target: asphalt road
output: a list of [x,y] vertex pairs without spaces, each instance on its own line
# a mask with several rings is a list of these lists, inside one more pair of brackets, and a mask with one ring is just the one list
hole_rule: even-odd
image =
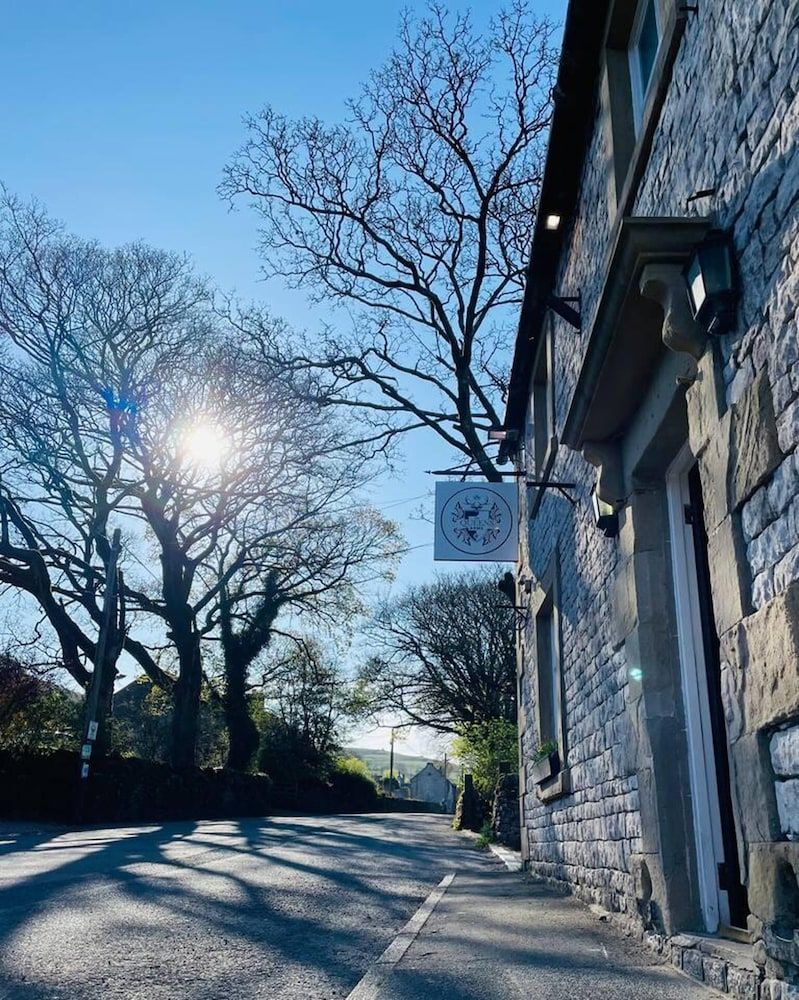
[[[468,838],[451,832],[446,816],[382,815],[251,819],[12,836],[0,826],[0,1000],[223,1000],[320,1000],[346,997],[369,969],[359,1000],[705,1000],[713,995],[599,921],[582,905],[508,872],[493,856],[475,852]],[[451,875],[418,933],[397,934],[445,875]]]
[[469,842],[450,831],[447,817],[416,815],[301,817],[177,823],[138,827],[0,837],[0,1000],[116,1000],[202,1000],[253,998],[320,1000],[345,997],[444,874],[494,871],[497,864],[471,849]]

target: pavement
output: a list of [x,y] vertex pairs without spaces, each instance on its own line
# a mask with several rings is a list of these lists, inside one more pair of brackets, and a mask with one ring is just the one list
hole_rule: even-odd
[[376,1000],[529,1000],[709,1000],[720,995],[694,983],[670,966],[660,963],[637,942],[630,940],[600,921],[573,898],[560,896],[505,869],[458,873],[409,949],[374,993]]
[[379,1000],[503,1000],[523,998],[699,1000],[713,996],[597,920],[581,905],[523,881],[491,855],[475,851],[469,838],[451,831],[446,817],[412,814],[378,816],[294,817],[161,824],[76,831],[0,826],[0,1000],[237,1000],[241,998],[344,1000],[349,996]]

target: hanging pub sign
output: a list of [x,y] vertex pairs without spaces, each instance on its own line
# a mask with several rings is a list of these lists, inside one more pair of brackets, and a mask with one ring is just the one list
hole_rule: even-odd
[[438,561],[470,561],[515,562],[518,555],[518,492],[516,483],[481,483],[473,486],[462,482],[438,482],[435,493],[435,524],[434,559]]

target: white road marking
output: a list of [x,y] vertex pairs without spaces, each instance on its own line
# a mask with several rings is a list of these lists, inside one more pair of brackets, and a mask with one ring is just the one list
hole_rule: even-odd
[[455,878],[454,873],[444,877],[437,887],[430,894],[347,997],[347,1000],[377,1000],[381,988],[390,973],[407,951]]

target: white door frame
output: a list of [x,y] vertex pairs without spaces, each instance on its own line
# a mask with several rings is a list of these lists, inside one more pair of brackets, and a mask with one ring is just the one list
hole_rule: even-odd
[[719,888],[718,867],[724,860],[721,820],[709,702],[693,534],[685,518],[685,507],[690,504],[688,473],[696,461],[689,447],[685,445],[667,471],[666,480],[672,562],[672,570],[691,785],[691,795],[701,907],[706,931],[711,934],[730,922],[727,893]]

